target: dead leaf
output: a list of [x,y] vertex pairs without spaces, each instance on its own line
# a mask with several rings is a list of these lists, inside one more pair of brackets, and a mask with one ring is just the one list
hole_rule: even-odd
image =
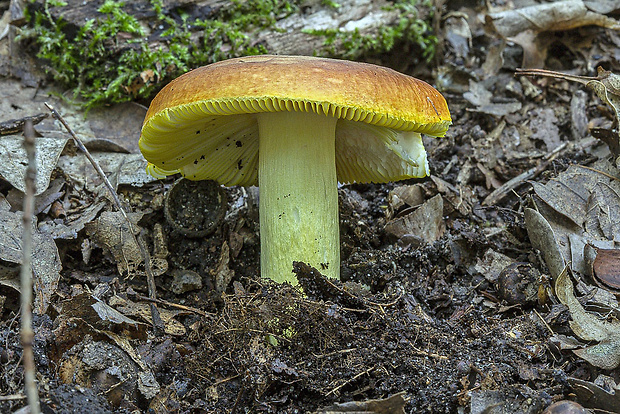
[[620,392],[610,392],[591,382],[575,378],[569,378],[568,380],[574,391],[577,396],[577,400],[587,408],[598,409],[608,413],[616,413],[620,412]]
[[[585,109],[588,100],[588,96],[584,90],[577,90],[572,96],[570,105],[571,119],[571,132],[574,140],[578,140],[588,136],[588,122]],[[526,79],[525,77],[520,79]]]
[[[532,183],[536,195],[533,199],[539,213],[544,219],[553,233],[530,234],[530,241],[545,254],[544,246],[538,246],[542,238],[553,237],[558,250],[564,259],[569,262],[572,270],[582,273],[589,273],[584,252],[585,245],[592,244],[599,248],[615,248],[614,241],[620,239],[620,183],[610,178],[619,172],[609,161],[602,160],[590,168],[573,165],[546,184]],[[528,214],[526,211],[526,224],[530,233],[530,225],[527,220]],[[563,267],[558,264],[555,271],[561,271]]]
[[[36,227],[36,223],[33,223],[33,246],[32,267],[35,296],[33,311],[38,314],[44,314],[47,310],[52,296],[57,288],[62,266],[59,254],[55,243],[51,236],[40,232]],[[12,212],[0,210],[0,259],[11,263],[22,264],[22,243],[23,225],[21,212]]]
[[405,412],[404,408],[406,401],[404,398],[405,393],[403,392],[384,399],[347,402],[348,403],[338,403],[329,407],[323,408],[315,412],[315,414],[334,414],[349,413],[354,414],[358,413],[379,414],[404,414]]
[[592,260],[590,272],[588,272],[600,286],[606,287],[616,292],[620,291],[620,249],[604,249],[589,245],[587,246],[593,250],[594,260]]
[[620,76],[605,70],[601,67],[597,67],[598,76],[594,77],[580,76],[551,71],[535,69],[527,70],[517,70],[517,75],[536,76],[544,76],[576,82],[583,84],[594,91],[599,98],[613,109],[614,113],[614,122],[611,130],[602,129],[598,128],[591,131],[593,136],[597,137],[607,143],[611,151],[616,157],[620,157],[620,135],[619,131],[620,121]]
[[540,68],[544,66],[544,63],[548,55],[548,47],[553,43],[553,38],[549,36],[540,36],[538,32],[531,30],[526,30],[518,34],[507,39],[521,46],[523,52],[522,67],[527,68]]
[[476,271],[484,276],[486,280],[495,283],[503,269],[513,263],[513,259],[491,249],[487,249],[482,257],[478,258],[474,268]]
[[[145,321],[151,325],[153,324],[152,315],[150,304],[142,302],[137,303],[116,295],[109,299],[110,305],[115,307],[121,313],[134,317],[138,317]],[[161,308],[158,310],[161,318],[164,324],[165,333],[169,335],[180,336],[185,334],[186,330],[183,324],[175,319],[173,318],[183,315],[191,314],[187,311],[177,310],[172,311],[167,309]]]
[[[546,401],[545,397],[525,385],[517,386],[512,386],[503,386],[498,389],[475,389],[471,391],[470,414],[534,414],[541,413]],[[484,386],[476,388],[486,388]]]
[[522,103],[517,101],[505,103],[493,103],[492,100],[493,94],[485,88],[485,86],[481,83],[470,80],[469,83],[469,91],[463,94],[464,98],[475,106],[474,111],[496,116],[504,116],[508,114],[513,113],[521,109]]
[[0,265],[0,285],[8,286],[18,292],[21,292],[20,267],[16,266],[12,267]]
[[[131,185],[139,187],[147,183],[155,181],[155,179],[146,173],[146,169],[147,163],[144,159],[141,154],[131,154],[112,152],[104,153],[92,153],[93,157],[101,167],[108,177],[113,186],[125,184]],[[64,173],[75,183],[79,183],[91,192],[97,192],[97,188],[102,184],[101,178],[85,155],[80,153],[76,155],[64,155],[59,158],[57,166]]]
[[584,26],[594,25],[618,30],[620,23],[615,20],[588,8],[582,0],[566,0],[568,1],[553,2],[488,14],[485,18],[486,24],[489,29],[497,33],[505,39],[519,44],[523,49],[523,59],[522,66],[528,68],[538,68],[543,66],[548,47],[552,44],[552,40],[549,36],[545,36],[544,32],[569,30]]
[[[128,102],[94,109],[89,112],[86,121],[92,132],[94,137],[87,141],[86,144],[91,149],[94,140],[107,140],[117,145],[130,153],[135,154],[139,153],[137,132],[140,130],[146,114],[146,108],[134,102]],[[147,74],[151,69],[142,73]]]
[[76,211],[69,214],[67,216],[62,222],[56,221],[46,221],[40,224],[39,230],[44,233],[49,235],[54,239],[75,239],[78,237],[78,233],[89,223],[93,222],[99,213],[107,204],[107,202],[100,200],[101,201],[96,201],[89,205],[83,210]]
[[620,76],[615,74],[600,67],[597,68],[598,74],[597,78],[591,79],[585,84],[596,93],[598,97],[610,106],[615,112],[616,125],[618,125],[618,121],[620,121]]
[[554,279],[561,273],[565,266],[565,261],[556,240],[553,230],[546,219],[538,211],[528,208],[525,211],[525,221],[528,235],[533,247],[540,250],[549,269],[551,274]]
[[137,389],[147,400],[152,398],[159,392],[160,388],[153,373],[144,362],[126,338],[110,332],[100,332],[94,329],[93,332],[107,337],[107,341],[102,340],[94,341],[89,337],[72,348],[67,355],[63,355],[59,369],[59,376],[64,383],[75,383],[84,387],[94,387],[105,393],[108,400],[114,405],[118,405],[126,396],[130,395]]
[[[111,212],[107,211],[102,213],[96,221],[86,224],[85,228],[91,239],[95,243],[111,254],[113,259],[116,263],[119,274],[132,278],[145,273],[141,268],[144,262],[144,258],[135,236],[131,234],[128,224],[121,212]],[[155,257],[151,257],[151,267],[155,276],[158,276],[167,271],[168,265],[166,260]],[[143,216],[143,212],[128,213],[129,220],[132,220],[134,231],[139,235],[140,229],[137,223]]]
[[[35,195],[40,194],[48,188],[52,172],[68,139],[68,136],[60,133],[51,132],[43,137],[37,137],[35,141],[35,150],[36,172]],[[4,154],[0,163],[0,176],[9,182],[16,188],[23,192],[25,189],[24,178],[27,165],[27,159],[26,152],[23,146],[23,137],[19,135],[11,135],[0,138],[0,154]]]
[[618,183],[608,182],[600,182],[593,188],[587,205],[586,228],[589,234],[595,235],[610,240],[615,240],[620,241],[620,196],[613,185]]
[[576,355],[584,359],[590,363],[600,368],[609,370],[614,369],[620,365],[620,322],[617,321],[609,322],[598,317],[591,313],[587,312],[574,295],[573,286],[567,271],[563,271],[558,277],[555,284],[555,291],[559,301],[568,307],[572,318],[569,324],[576,336],[585,341],[595,341],[599,343],[591,346],[585,346],[580,349],[572,350]]
[[418,206],[424,202],[424,187],[420,184],[416,184],[412,185],[403,185],[396,187],[388,193],[388,199],[387,218],[391,219],[403,209]]
[[138,373],[138,381],[137,383],[138,389],[147,400],[149,400],[154,397],[159,392],[160,387],[153,373],[137,352],[135,350],[127,337],[118,335],[111,332],[105,332],[115,343],[118,346],[140,367],[140,371]]
[[552,179],[544,185],[538,182],[532,182],[535,194],[556,212],[570,219],[572,223],[578,226],[582,226],[585,220],[586,208],[588,198],[584,198],[576,189],[575,186],[565,182],[565,180],[556,179]]
[[400,239],[406,236],[429,243],[436,241],[442,236],[444,230],[443,219],[443,197],[439,194],[433,197],[405,216],[394,219],[388,222],[385,227],[386,232]]
[[82,293],[62,303],[63,317],[79,318],[90,326],[99,330],[121,333],[134,339],[146,339],[147,326],[129,318],[110,306],[88,293]]
[[222,245],[220,257],[216,269],[212,271],[214,277],[215,283],[215,287],[217,292],[224,292],[227,288],[234,275],[234,271],[229,268],[230,254],[230,250],[227,242],[225,240]]
[[444,18],[445,39],[450,45],[457,57],[466,58],[469,54],[472,43],[472,34],[467,19],[467,15],[464,13],[450,12]]
[[553,109],[549,108],[537,108],[527,113],[530,116],[529,127],[532,132],[531,139],[541,140],[545,143],[547,151],[552,151],[556,148],[561,145],[559,130],[558,125],[557,127],[558,120]]

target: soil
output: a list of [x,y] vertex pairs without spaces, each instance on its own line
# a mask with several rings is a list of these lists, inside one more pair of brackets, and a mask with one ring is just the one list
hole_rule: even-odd
[[[575,164],[591,166],[602,160],[614,160],[607,146],[589,135],[587,127],[611,128],[614,112],[581,84],[546,78],[514,77],[529,51],[524,43],[506,42],[496,33],[485,31],[480,21],[491,12],[481,5],[447,3],[442,11],[440,52],[432,66],[408,66],[403,70],[441,87],[450,107],[453,124],[445,138],[425,138],[432,177],[385,184],[352,184],[339,187],[342,281],[326,280],[318,270],[297,262],[294,268],[302,290],[260,279],[257,189],[215,188],[212,199],[187,189],[168,206],[163,197],[179,177],[144,183],[118,183],[118,192],[127,209],[136,213],[136,233],[149,254],[158,296],[150,301],[143,258],[131,259],[134,247],[95,237],[105,231],[100,212],[116,212],[103,187],[82,182],[58,166],[51,180],[61,180],[63,189],[56,198],[65,212],[43,209],[37,215],[40,231],[59,223],[67,226],[99,201],[106,201],[75,237],[55,237],[62,269],[45,312],[34,316],[34,351],[41,404],[45,413],[243,413],[369,412],[384,413],[540,413],[556,401],[573,400],[595,412],[620,412],[585,399],[574,384],[593,384],[604,376],[611,396],[620,370],[600,368],[563,346],[557,335],[573,336],[570,309],[554,296],[552,275],[541,252],[532,246],[523,211],[534,205],[532,181],[545,184]],[[544,68],[591,76],[597,64],[617,74],[620,39],[614,30],[590,25],[546,33]],[[19,336],[19,295],[14,285],[0,282],[0,412],[12,413],[24,406],[22,352]],[[1,179],[0,201],[9,203],[11,212],[20,210],[12,183]],[[388,66],[402,65],[402,48],[370,59]],[[415,213],[426,219],[428,225],[403,228],[400,220]],[[468,16],[469,35],[450,27],[450,18]],[[2,279],[8,281],[17,264],[2,257]],[[492,48],[503,46],[503,61],[490,71]],[[499,187],[528,170],[536,171],[502,193]],[[189,225],[209,228],[186,228],[188,204],[200,218]],[[589,274],[574,274],[578,281],[595,287]],[[436,195],[440,211],[425,208]],[[69,144],[62,156],[75,157],[76,152]],[[21,79],[7,76],[2,81],[20,85]],[[587,117],[585,133],[578,115]],[[118,255],[129,258],[123,268]]]

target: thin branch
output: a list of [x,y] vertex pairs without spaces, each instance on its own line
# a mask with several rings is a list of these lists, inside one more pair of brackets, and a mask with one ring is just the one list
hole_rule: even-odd
[[33,235],[32,227],[35,201],[34,197],[36,173],[35,158],[35,136],[32,121],[27,119],[24,130],[24,146],[26,150],[28,162],[25,175],[25,194],[22,219],[23,225],[21,280],[21,340],[23,351],[22,357],[24,368],[24,383],[27,399],[31,414],[40,414],[40,406],[36,381],[36,368],[34,360],[33,347],[34,332],[32,326],[32,298],[33,294],[32,279],[33,275],[32,270]]
[[41,113],[43,114],[39,114],[18,119],[14,119],[0,122],[0,136],[8,135],[12,134],[21,133],[24,129],[26,122],[30,120],[33,124],[37,124],[47,117],[49,115]]
[[603,79],[600,76],[594,77],[575,75],[555,71],[551,71],[542,69],[525,69],[517,68],[516,71],[515,76],[537,76],[548,77],[565,80],[572,81],[586,85],[591,81],[599,81]]
[[[143,258],[145,262],[145,270],[147,277],[147,282],[149,294],[149,298],[156,299],[156,291],[154,277],[150,264],[150,256],[144,244],[140,238],[136,236],[133,224],[127,215],[114,187],[112,185],[96,160],[92,156],[81,140],[72,129],[66,121],[52,106],[45,102],[45,106],[49,109],[55,119],[62,123],[62,124],[72,137],[78,149],[84,153],[103,181],[109,192],[113,200],[115,205],[126,221],[128,225],[131,236],[139,247]],[[153,305],[151,308],[154,326],[157,331],[163,332],[164,328],[162,320],[156,307]]]
[[49,109],[55,119],[61,122],[62,124],[72,137],[78,149],[84,153],[103,181],[113,199],[114,203],[123,216],[127,221],[132,234],[134,234],[133,229],[133,224],[129,219],[116,192],[115,188],[112,185],[96,160],[92,156],[81,140],[72,129],[65,120],[52,106],[45,102],[45,106]]
[[0,396],[0,401],[11,401],[22,400],[28,398],[24,395],[18,394],[13,394],[15,395]]
[[357,379],[358,378],[369,373],[376,368],[376,366],[372,366],[366,370],[359,373],[347,380],[338,386],[334,388],[325,394],[327,396],[333,393],[335,393],[343,387],[351,383]]
[[483,200],[482,205],[485,206],[489,206],[493,205],[505,197],[509,193],[521,185],[535,177],[547,168],[550,163],[567,147],[567,143],[565,142],[544,156],[545,160],[535,167],[531,168],[519,175],[506,182],[491,193]]
[[174,303],[160,299],[147,297],[134,292],[135,298],[138,300],[142,300],[155,303],[162,305],[167,306],[186,311],[191,312],[205,316],[214,316],[214,314],[206,312],[202,310],[196,308]]

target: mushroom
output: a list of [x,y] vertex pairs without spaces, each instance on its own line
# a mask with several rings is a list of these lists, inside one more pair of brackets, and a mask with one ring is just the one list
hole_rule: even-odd
[[191,180],[213,179],[224,185],[259,185],[259,206],[261,249],[261,276],[280,282],[298,283],[292,272],[293,261],[306,262],[330,278],[339,278],[340,255],[337,183],[368,182],[380,183],[428,175],[428,164],[420,133],[442,137],[452,121],[445,99],[429,84],[390,69],[370,64],[314,57],[261,55],[226,60],[193,70],[174,80],[161,90],[151,103],[144,122],[139,145],[153,175],[162,176],[178,173]]

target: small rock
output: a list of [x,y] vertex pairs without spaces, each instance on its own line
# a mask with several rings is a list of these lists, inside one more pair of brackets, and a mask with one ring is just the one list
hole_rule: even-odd
[[575,402],[567,400],[562,400],[564,401],[559,401],[551,405],[544,410],[543,414],[587,414],[587,411],[579,404]]

